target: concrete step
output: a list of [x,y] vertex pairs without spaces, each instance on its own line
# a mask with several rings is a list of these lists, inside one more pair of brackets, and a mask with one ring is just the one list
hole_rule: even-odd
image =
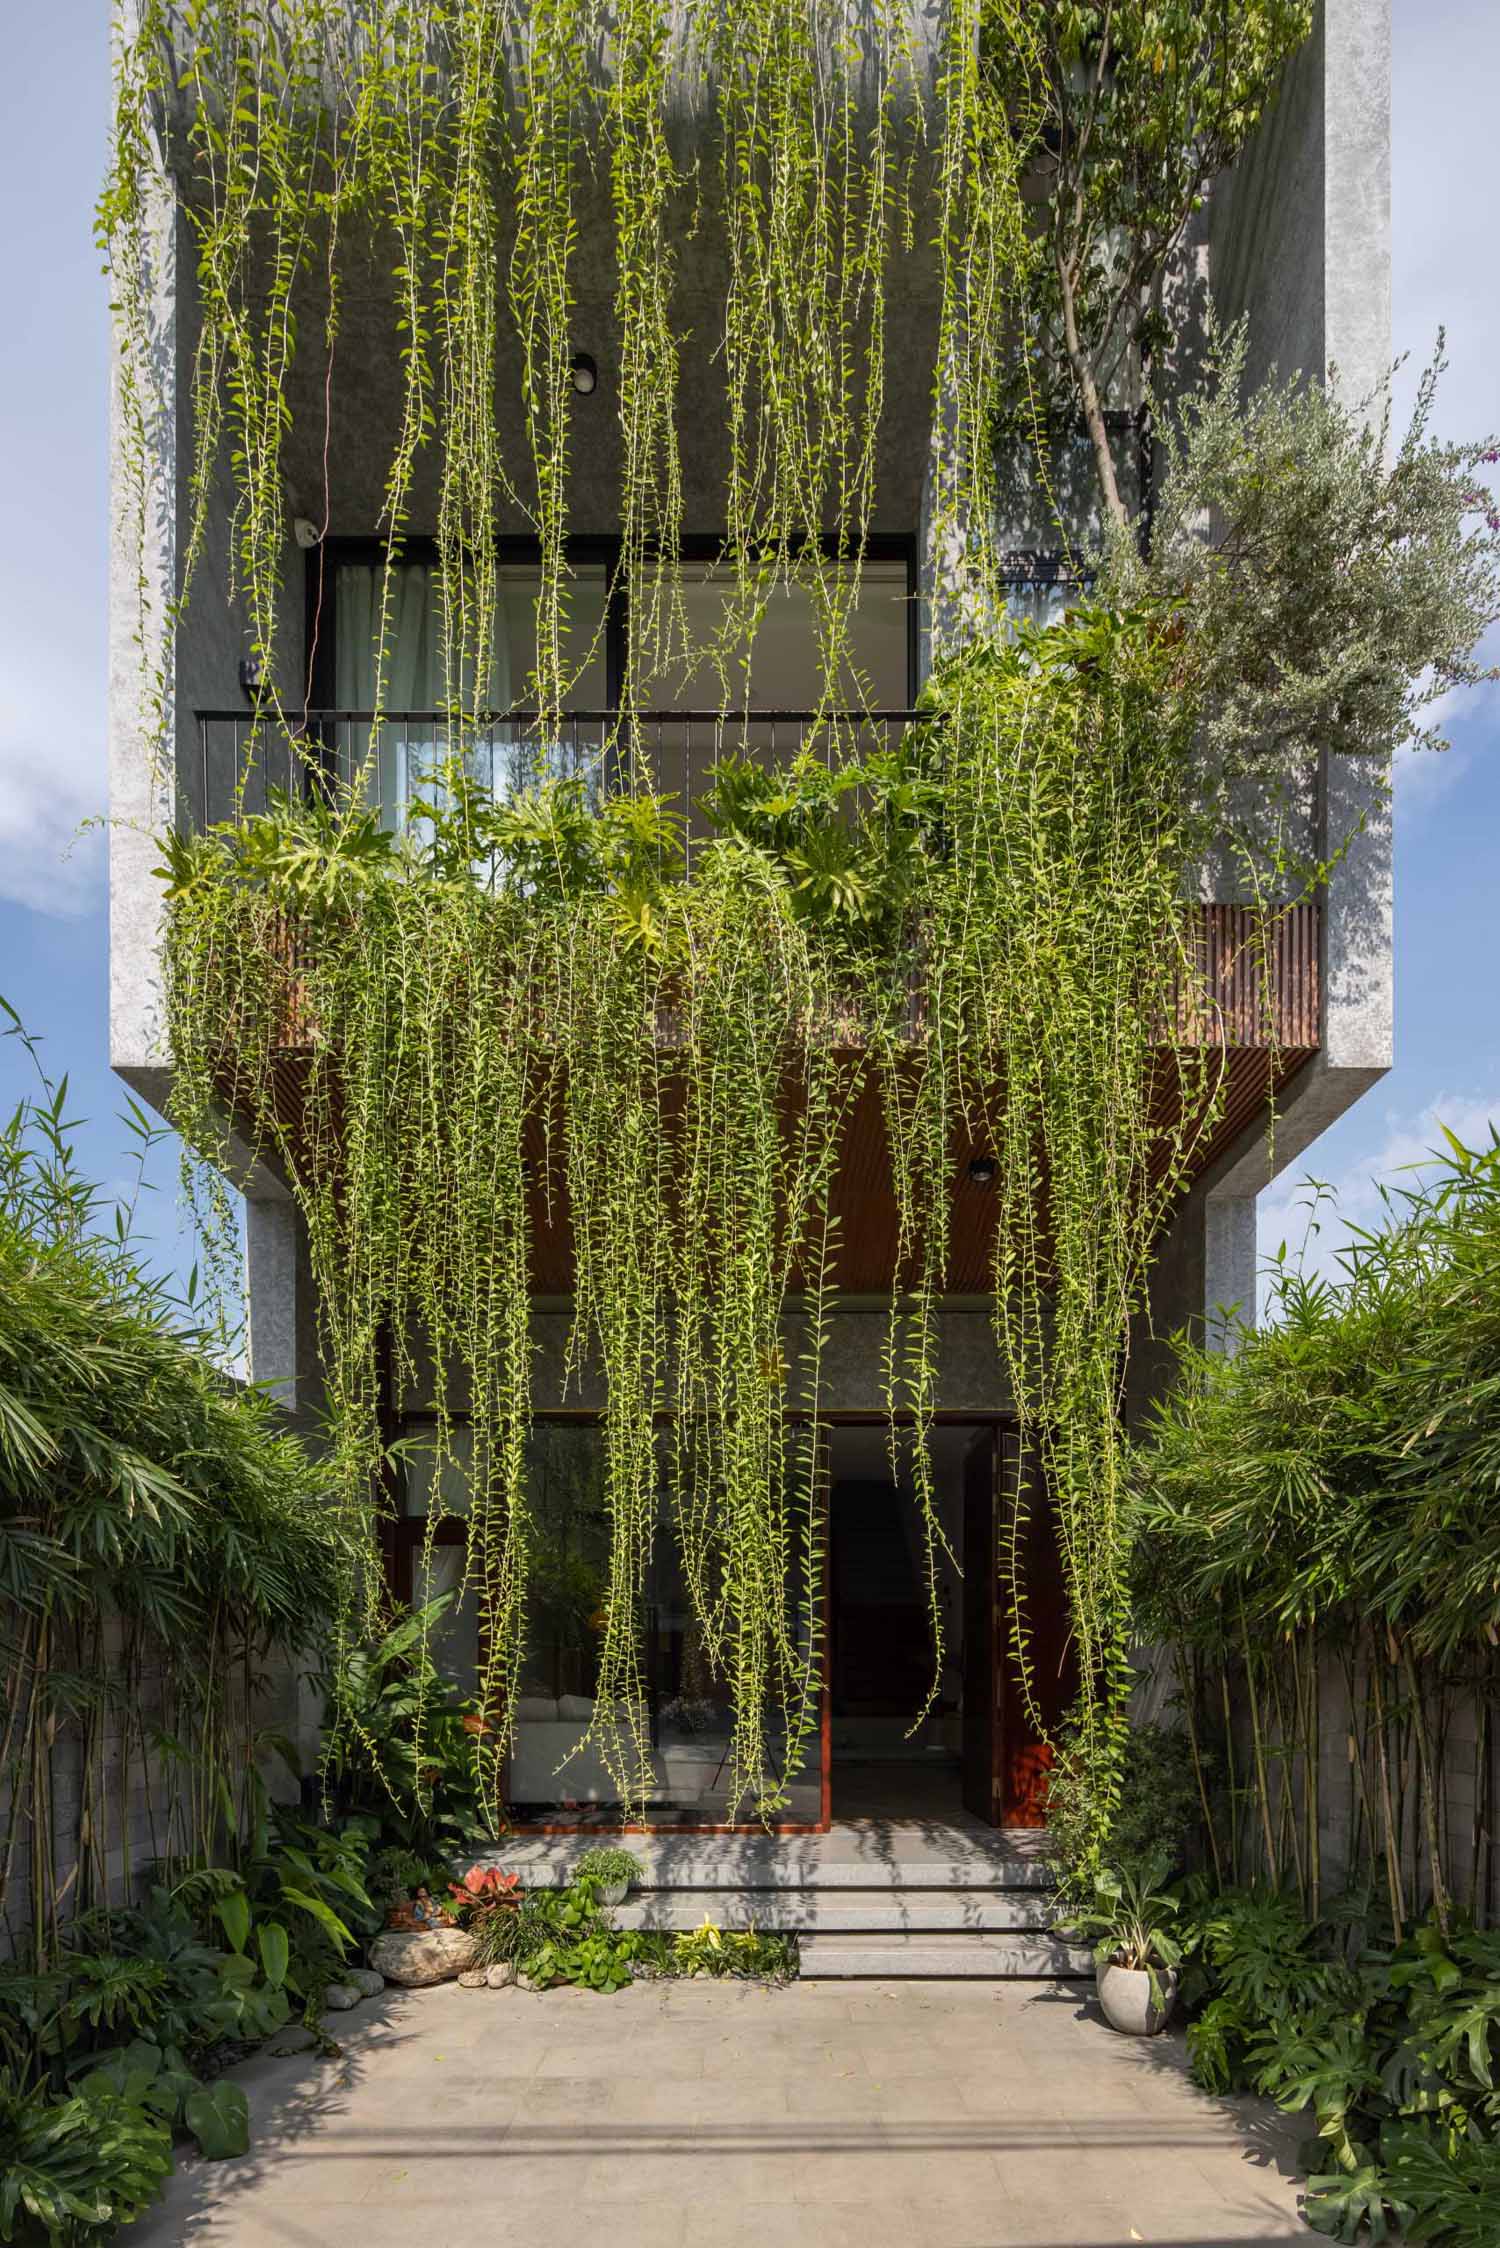
[[[1053,1886],[1051,1868],[1040,1850],[1017,1842],[936,1850],[927,1855],[919,1846],[844,1848],[836,1854],[818,1845],[828,1838],[704,1836],[672,1839],[627,1836],[624,1840],[642,1868],[636,1888],[648,1890],[737,1891],[863,1890],[961,1893],[1002,1891],[1049,1892]],[[526,1886],[565,1886],[579,1860],[592,1845],[588,1837],[520,1839],[479,1854],[479,1860],[518,1873]]]
[[635,1890],[613,1916],[621,1928],[679,1930],[699,1927],[706,1915],[720,1928],[806,1933],[847,1933],[871,1936],[929,1933],[958,1934],[1047,1928],[1050,1900],[1042,1893],[966,1890],[950,1894],[923,1889],[854,1890],[831,1888],[741,1890],[699,1889]]
[[801,1979],[993,1979],[1089,1978],[1095,1972],[1091,1952],[1039,1934],[1017,1932],[939,1935],[921,1934],[870,1936],[855,1934],[809,1934],[799,1945]]

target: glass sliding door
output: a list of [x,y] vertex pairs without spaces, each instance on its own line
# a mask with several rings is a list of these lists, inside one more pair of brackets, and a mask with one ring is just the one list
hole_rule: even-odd
[[[645,1691],[639,1736],[628,1708],[600,1709],[599,1688],[610,1548],[602,1425],[542,1419],[534,1424],[528,1444],[527,1495],[531,1550],[524,1639],[505,1792],[506,1810],[516,1822],[608,1827],[623,1816],[620,1767],[643,1774],[646,1823],[669,1828],[756,1822],[754,1802],[736,1799],[732,1691],[715,1652],[727,1621],[722,1568],[710,1533],[689,1556],[679,1532],[671,1435],[659,1437],[656,1521],[637,1620]],[[788,1723],[783,1702],[802,1712],[808,1727],[775,1817],[778,1823],[812,1827],[822,1821],[825,1707],[820,1620],[825,1534],[820,1487],[804,1485],[792,1505],[790,1588],[765,1725],[765,1762],[780,1776],[785,1772]],[[433,1634],[433,1655],[470,1695],[482,1687],[481,1597],[471,1570],[465,1584],[466,1432],[460,1427],[440,1472],[419,1434],[407,1439],[403,1533],[413,1600],[461,1591]],[[696,1494],[702,1523],[711,1521],[712,1446],[705,1447]],[[787,1445],[789,1472],[818,1440],[803,1429]],[[806,1566],[808,1503],[818,1508],[810,1573]]]
[[[878,714],[905,711],[910,701],[911,594],[906,560],[867,560],[859,570],[830,560],[824,564],[826,598],[837,606],[843,660],[829,694],[824,693],[826,627],[818,598],[806,583],[777,583],[749,610],[737,595],[735,572],[716,562],[685,563],[681,591],[686,643],[644,691],[654,719],[639,746],[640,760],[659,789],[674,794],[690,817],[709,765],[731,754],[774,766],[806,753],[834,762],[892,744]],[[821,710],[845,714],[842,724],[825,719],[810,729],[804,715]],[[739,714],[726,725],[720,713]]]

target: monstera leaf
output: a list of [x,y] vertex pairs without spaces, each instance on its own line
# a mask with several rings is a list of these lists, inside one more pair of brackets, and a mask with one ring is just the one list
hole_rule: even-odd
[[249,2143],[249,2114],[247,2096],[241,2087],[222,2079],[213,2084],[201,2087],[186,2100],[184,2108],[184,2120],[196,2139],[203,2155],[209,2159],[226,2159],[246,2154]]
[[1382,2243],[1396,2236],[1396,2229],[1410,2212],[1405,2205],[1392,2199],[1389,2178],[1375,2164],[1364,2164],[1352,2173],[1337,2172],[1309,2178],[1303,2211],[1311,2227],[1346,2245],[1367,2237],[1371,2243]]

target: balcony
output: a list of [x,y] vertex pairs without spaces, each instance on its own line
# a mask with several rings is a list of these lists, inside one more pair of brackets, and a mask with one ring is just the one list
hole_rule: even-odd
[[[1320,1014],[1320,907],[1310,901],[1283,911],[1263,945],[1252,911],[1228,902],[1193,906],[1193,965],[1182,975],[1162,1028],[1156,1115],[1164,1130],[1177,1122],[1180,1078],[1166,1057],[1174,1045],[1222,1057],[1220,1112],[1195,1149],[1192,1170],[1200,1176],[1256,1121],[1318,1049]],[[895,745],[919,715],[909,710],[837,713],[676,711],[640,716],[626,733],[614,712],[576,712],[544,733],[533,714],[488,720],[470,741],[470,769],[500,797],[542,777],[576,774],[598,789],[624,785],[637,773],[676,798],[686,821],[689,856],[713,830],[694,802],[712,764],[731,754],[778,766],[801,754],[833,763]],[[450,735],[436,712],[386,713],[377,729],[368,711],[313,711],[293,737],[242,712],[199,713],[200,759],[190,816],[233,820],[263,808],[272,789],[298,794],[359,784],[397,829],[444,762]],[[840,1245],[836,1278],[846,1293],[884,1293],[894,1284],[898,1229],[881,1088],[870,1076],[850,1113],[833,1198]],[[975,1143],[953,1147],[953,1239],[946,1287],[954,1294],[981,1294],[987,1289],[995,1226],[995,1195],[968,1177],[968,1157],[982,1150],[982,1099],[976,1104]],[[537,1129],[527,1157],[537,1185],[531,1217],[534,1289],[541,1295],[568,1293],[574,1252],[560,1163]],[[295,1145],[299,1141],[308,1065],[318,1036],[291,933],[285,950],[285,1028],[275,1068],[277,1110]],[[922,1037],[921,973],[912,978],[911,1026],[914,1046]],[[220,1082],[227,1104],[238,1106],[233,1055],[226,1053]],[[675,1026],[663,1018],[660,1038],[670,1049]]]
[[[645,785],[671,798],[683,818],[688,859],[713,831],[696,803],[714,763],[736,756],[774,769],[802,756],[831,767],[896,747],[920,714],[910,710],[672,710],[638,714],[626,725],[616,710],[574,710],[544,724],[534,710],[486,717],[466,731],[465,763],[482,788],[502,801],[543,781],[577,776],[593,791]],[[185,822],[195,827],[236,821],[264,810],[273,795],[358,794],[394,832],[407,825],[414,802],[433,794],[458,740],[448,717],[434,710],[381,712],[312,709],[288,726],[245,711],[197,711],[197,766],[180,774]]]

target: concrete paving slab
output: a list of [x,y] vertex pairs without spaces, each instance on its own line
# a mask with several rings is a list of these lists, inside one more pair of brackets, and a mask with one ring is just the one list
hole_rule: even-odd
[[441,2248],[473,2237],[523,2243],[575,2238],[627,2248],[935,2248],[1228,2248],[1239,2241],[1306,2242],[1291,2167],[1298,2126],[1255,2101],[1212,2101],[1189,2084],[1179,2035],[1142,2045],[1113,2035],[1076,1986],[877,1986],[795,1985],[782,1992],[704,1983],[636,1987],[612,1999],[565,1993],[392,1992],[340,2023],[341,2056],[258,2061],[242,2072],[252,2099],[253,2152],[239,2163],[185,2162],[160,2209],[126,2235],[134,2248]]

